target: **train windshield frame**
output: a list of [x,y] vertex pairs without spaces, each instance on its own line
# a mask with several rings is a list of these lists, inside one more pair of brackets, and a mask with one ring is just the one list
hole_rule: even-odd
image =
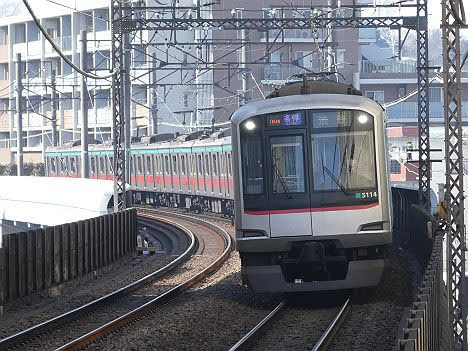
[[[363,111],[348,109],[311,109],[303,111],[287,111],[251,117],[242,122],[240,126],[241,166],[244,206],[244,210],[272,210],[276,209],[360,205],[378,202],[378,186],[375,131],[375,121],[372,115]],[[287,156],[287,152],[293,153]]]
[[376,157],[374,119],[370,114],[361,111],[349,110],[332,110],[318,111],[310,110],[309,117],[312,121],[311,136],[311,152],[313,187],[314,191],[324,192],[335,191],[340,191],[349,196],[352,191],[377,191]]

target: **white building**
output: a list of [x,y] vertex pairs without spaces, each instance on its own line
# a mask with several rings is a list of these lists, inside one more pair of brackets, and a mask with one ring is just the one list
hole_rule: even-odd
[[[80,103],[80,75],[73,70],[55,51],[39,30],[27,12],[19,16],[0,18],[0,162],[13,162],[16,146],[16,83],[16,54],[21,52],[23,64],[23,129],[25,161],[41,161],[43,151],[51,142],[51,72],[56,71],[56,88],[59,99],[57,118],[60,144],[80,137],[81,124]],[[133,135],[147,135],[153,133],[150,110],[156,111],[159,133],[180,130],[185,116],[187,124],[197,101],[193,86],[183,85],[171,86],[173,82],[180,82],[180,71],[170,74],[169,68],[178,69],[185,64],[184,81],[191,82],[195,76],[190,53],[162,44],[171,42],[171,36],[162,32],[140,31],[131,35],[132,45],[132,68],[131,72],[132,86],[132,102],[131,115]],[[81,52],[80,31],[86,29],[88,39],[87,64],[93,74],[109,73],[111,41],[109,14],[109,0],[69,1],[71,8],[44,2],[31,1],[31,5],[42,25],[67,57],[79,67]],[[111,133],[111,101],[110,80],[87,80],[89,95],[89,133],[99,140],[110,138]],[[189,32],[178,36],[177,40],[193,42],[195,33]],[[163,62],[167,62],[169,57],[171,62],[181,62],[178,67],[164,67]],[[149,70],[153,65],[153,55],[156,59],[154,66],[160,68],[153,76]],[[158,84],[157,89],[151,89],[154,79]],[[147,0],[147,6],[155,5],[154,0]],[[160,44],[148,46],[148,41]]]

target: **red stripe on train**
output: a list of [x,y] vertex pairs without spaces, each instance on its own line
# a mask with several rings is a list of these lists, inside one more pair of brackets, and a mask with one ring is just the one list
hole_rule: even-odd
[[358,210],[367,209],[375,207],[379,205],[379,203],[374,203],[372,204],[362,205],[342,206],[315,208],[290,209],[278,210],[273,210],[251,211],[244,211],[245,214],[252,215],[262,215],[281,214],[302,213],[311,212],[324,212],[339,211],[354,210]]

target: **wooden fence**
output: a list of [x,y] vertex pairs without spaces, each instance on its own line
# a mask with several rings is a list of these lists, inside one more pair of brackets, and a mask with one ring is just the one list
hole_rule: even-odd
[[3,248],[0,248],[0,306],[8,301],[44,290],[101,268],[136,250],[136,241],[137,229],[135,209],[129,209],[124,211],[77,222],[7,235],[3,235]]

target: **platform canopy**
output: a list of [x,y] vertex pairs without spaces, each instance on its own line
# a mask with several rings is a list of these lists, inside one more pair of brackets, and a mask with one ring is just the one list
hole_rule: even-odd
[[8,177],[0,176],[0,218],[12,221],[18,221],[50,226],[73,222],[94,217],[108,213],[109,204],[113,195],[113,181],[69,178],[29,177]]

